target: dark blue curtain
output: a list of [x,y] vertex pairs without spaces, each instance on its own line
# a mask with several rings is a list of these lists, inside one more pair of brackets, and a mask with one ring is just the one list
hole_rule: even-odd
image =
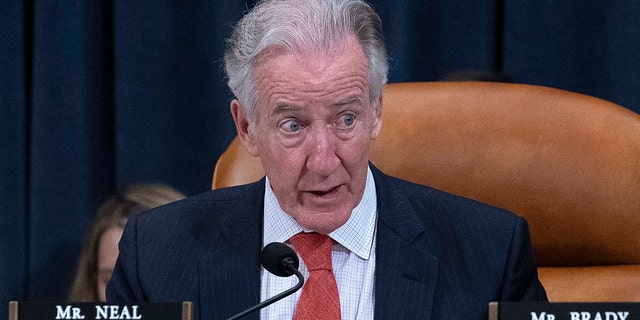
[[28,254],[27,230],[28,208],[26,199],[27,189],[28,162],[26,157],[29,147],[27,141],[29,111],[27,107],[28,85],[26,78],[29,47],[25,45],[25,30],[24,7],[22,3],[14,2],[1,2],[0,7],[0,74],[0,213],[0,282],[0,317],[7,315],[7,303],[9,299],[23,298],[26,287],[26,278]]
[[632,0],[602,1],[564,1],[542,0],[540,1],[505,1],[504,56],[504,71],[522,82],[550,86],[591,95],[620,104],[640,113],[640,78],[637,74],[640,70],[640,1]]
[[[137,182],[164,182],[189,195],[209,190],[213,164],[236,133],[227,106],[232,97],[225,84],[221,61],[225,40],[233,24],[252,3],[236,0],[198,1],[160,0],[150,1],[5,1],[0,4],[0,106],[0,149],[1,189],[0,314],[6,314],[7,300],[65,300],[80,247],[97,206],[118,187]],[[602,1],[411,0],[401,1],[373,0],[372,4],[382,16],[391,63],[390,82],[438,80],[453,72],[471,70],[504,72],[515,81],[550,86],[598,96],[640,113],[640,67],[637,56],[640,51],[640,2],[634,0]]]

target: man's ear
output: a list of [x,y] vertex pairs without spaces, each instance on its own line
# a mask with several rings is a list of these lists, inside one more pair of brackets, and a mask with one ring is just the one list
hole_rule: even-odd
[[257,146],[254,135],[250,129],[249,119],[248,118],[244,108],[236,98],[231,101],[230,108],[231,112],[238,134],[238,136],[245,148],[251,155],[255,157],[260,156],[257,150]]
[[383,98],[381,94],[379,101],[379,105],[378,107],[374,109],[374,117],[375,115],[374,123],[372,128],[371,137],[372,140],[376,139],[380,133],[382,128],[382,109],[383,107],[382,102]]

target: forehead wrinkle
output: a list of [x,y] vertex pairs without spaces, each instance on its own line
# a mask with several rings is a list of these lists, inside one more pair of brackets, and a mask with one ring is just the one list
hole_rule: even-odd
[[[353,103],[353,100],[357,100],[363,103],[364,96],[366,92],[365,78],[357,74],[347,78],[337,78],[335,82],[330,85],[325,83],[309,84],[297,89],[297,86],[287,81],[276,81],[272,82],[266,81],[269,85],[265,92],[264,97],[269,104],[275,104],[272,108],[277,108],[281,110],[292,110],[298,100],[303,104],[308,103],[313,103],[319,100],[334,96],[332,104],[344,104],[345,99]],[[337,90],[326,90],[328,86],[335,87]],[[272,114],[278,113],[274,109]],[[343,83],[352,84],[344,86]]]
[[[254,71],[258,82],[258,90],[262,89],[262,94],[258,93],[263,105],[271,115],[289,110],[300,109],[317,103],[338,104],[344,105],[343,101],[357,97],[363,105],[367,99],[368,85],[368,77],[366,59],[335,59],[345,53],[346,41],[340,48],[331,54],[324,52],[281,52],[264,59]],[[283,64],[284,56],[297,62],[302,68],[295,70],[295,74],[290,74],[289,63]],[[355,47],[356,55],[364,56],[359,47]]]
[[346,61],[328,61],[329,65],[324,67],[316,68],[311,66],[305,71],[309,74],[305,82],[311,87],[316,87],[320,90],[325,89],[327,85],[334,85],[348,84],[352,82],[356,83],[364,87],[366,83],[368,72],[365,64],[358,62],[351,64],[345,65]]
[[[334,80],[336,81],[327,81],[310,84],[297,92],[304,94],[308,94],[315,99],[332,98],[332,100],[337,100],[341,101],[355,97],[362,97],[363,99],[366,92],[366,78],[356,74],[349,77],[341,77]],[[334,88],[331,90],[327,90],[327,88]]]

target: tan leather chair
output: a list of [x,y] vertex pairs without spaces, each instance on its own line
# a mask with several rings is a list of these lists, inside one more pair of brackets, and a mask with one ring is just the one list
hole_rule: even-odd
[[[529,222],[541,280],[546,288],[551,301],[640,301],[640,115],[622,107],[593,97],[545,87],[517,84],[470,82],[436,82],[432,83],[401,83],[388,85],[384,92],[382,133],[374,144],[371,161],[388,174],[479,200],[511,211],[526,218]],[[216,164],[212,188],[218,188],[255,181],[263,176],[259,159],[250,157],[236,138]]]

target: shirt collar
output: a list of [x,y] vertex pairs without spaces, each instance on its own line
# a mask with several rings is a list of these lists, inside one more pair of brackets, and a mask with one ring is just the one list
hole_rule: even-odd
[[[344,225],[329,234],[330,237],[350,251],[354,253],[363,259],[368,259],[370,255],[375,233],[377,217],[377,200],[375,182],[370,168],[368,168],[365,188],[362,199],[357,206],[353,209],[350,217]],[[279,204],[273,191],[270,186],[269,179],[266,178],[265,186],[264,209],[264,233],[263,240],[265,245],[272,242],[285,242],[292,236],[303,231],[309,231],[300,226],[295,219],[283,211]]]

